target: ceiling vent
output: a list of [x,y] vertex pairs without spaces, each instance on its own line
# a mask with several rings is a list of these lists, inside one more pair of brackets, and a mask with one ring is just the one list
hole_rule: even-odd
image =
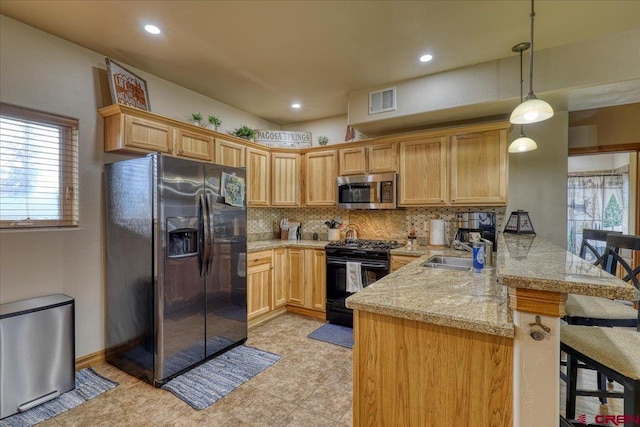
[[394,88],[389,88],[371,92],[369,94],[369,114],[374,114],[396,110],[396,87],[392,87]]

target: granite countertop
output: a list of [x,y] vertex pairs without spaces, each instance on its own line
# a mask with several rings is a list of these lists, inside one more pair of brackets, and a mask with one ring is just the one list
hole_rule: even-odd
[[295,247],[315,249],[322,249],[329,243],[328,241],[314,240],[278,240],[276,239],[272,240],[247,242],[247,252],[256,252],[262,250],[266,250],[283,247]]
[[511,235],[504,236],[500,233],[498,243],[497,268],[485,268],[482,273],[426,268],[420,265],[429,257],[436,254],[470,257],[470,253],[447,248],[443,250],[431,250],[427,248],[400,248],[392,250],[392,254],[411,255],[420,252],[424,255],[348,298],[347,307],[391,316],[507,337],[514,337],[512,313],[508,306],[508,287],[606,297],[627,300],[637,300],[640,296],[635,288],[561,248],[539,237]]
[[507,288],[496,282],[496,268],[486,268],[480,273],[442,269],[425,268],[420,265],[430,256],[439,254],[471,258],[471,253],[448,248],[437,250],[424,249],[424,255],[383,278],[347,299],[347,307],[396,317],[506,337],[514,337],[514,329],[510,311],[507,304]]
[[634,286],[619,279],[575,255],[556,245],[539,237],[533,236],[500,233],[498,240],[498,283],[508,287],[577,294],[610,298],[623,300],[636,301],[640,298],[640,293]]

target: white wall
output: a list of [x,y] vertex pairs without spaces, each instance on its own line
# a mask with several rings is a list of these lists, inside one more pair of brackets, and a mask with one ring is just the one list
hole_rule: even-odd
[[[0,101],[77,118],[80,118],[79,141],[80,227],[74,230],[22,231],[0,231],[0,303],[56,293],[64,293],[76,299],[76,356],[81,357],[103,349],[105,345],[104,302],[103,199],[102,182],[103,164],[123,156],[104,154],[103,149],[103,121],[96,110],[111,103],[108,94],[104,56],[25,25],[0,15]],[[232,129],[242,124],[257,127],[279,129],[275,125],[203,96],[123,64],[147,81],[152,111],[174,118],[185,119],[192,112],[201,111],[203,115],[214,114],[223,119],[222,129]]]
[[[567,189],[568,123],[568,113],[564,111],[556,111],[554,117],[546,121],[525,126],[525,133],[537,143],[538,149],[530,152],[509,154],[509,204],[507,210],[507,216],[514,210],[521,209],[529,212],[530,218],[537,235],[545,238],[562,247],[566,247]],[[508,141],[513,141],[519,135],[519,126],[514,126]]]
[[587,155],[568,157],[568,172],[591,171],[603,171],[615,169],[630,164],[631,155],[628,153],[615,153],[611,154]]
[[[317,137],[323,135],[328,137],[329,139],[328,145],[344,143],[348,120],[348,115],[341,115],[312,121],[300,122],[282,126],[282,130],[312,132],[313,142],[314,147],[319,146]],[[357,141],[366,137],[356,130],[354,141]]]

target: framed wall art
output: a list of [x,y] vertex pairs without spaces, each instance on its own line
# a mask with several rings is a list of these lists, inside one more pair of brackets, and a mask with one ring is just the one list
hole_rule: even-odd
[[110,58],[106,58],[107,72],[109,81],[109,85],[113,104],[117,103],[141,109],[141,110],[150,111],[150,104],[146,81],[136,75],[122,66],[118,63]]

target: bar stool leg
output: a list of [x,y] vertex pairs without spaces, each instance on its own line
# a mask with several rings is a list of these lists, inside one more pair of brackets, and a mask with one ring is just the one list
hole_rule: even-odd
[[577,378],[578,360],[570,354],[567,354],[567,378],[566,401],[565,415],[567,420],[571,420],[575,419],[576,398],[577,382]]

